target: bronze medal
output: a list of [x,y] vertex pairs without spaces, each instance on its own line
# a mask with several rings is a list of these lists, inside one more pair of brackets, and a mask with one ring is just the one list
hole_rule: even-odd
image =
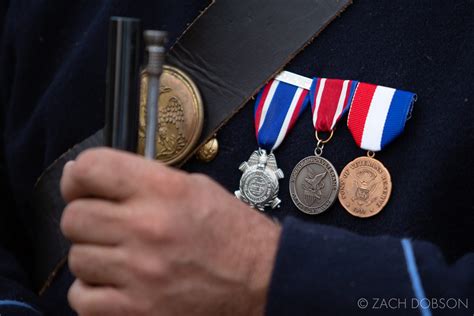
[[389,200],[392,188],[391,178],[388,171],[381,162],[371,157],[359,157],[348,164],[342,171],[340,177],[340,181],[339,200],[343,207],[351,214],[357,217],[365,218],[373,216],[379,213],[385,206]]
[[348,164],[341,173],[340,178],[341,185],[339,195],[340,203],[349,213],[357,217],[366,218],[376,215],[383,209],[388,202],[392,189],[391,177],[388,171],[380,161],[374,159],[374,153],[382,150],[403,132],[406,121],[410,118],[413,105],[417,98],[415,94],[410,92],[372,84],[359,82],[354,93],[348,118],[347,125],[357,146],[368,151],[367,157],[359,157]]
[[[163,73],[160,79],[160,90],[158,120],[159,126],[156,137],[157,160],[170,165],[177,164],[187,157],[194,148],[201,134],[203,123],[204,115],[202,99],[198,90],[191,78],[177,68],[165,65],[163,68]],[[142,73],[141,83],[140,100],[139,139],[138,153],[143,154],[145,141],[146,119],[146,107],[147,85],[148,81],[146,73]]]

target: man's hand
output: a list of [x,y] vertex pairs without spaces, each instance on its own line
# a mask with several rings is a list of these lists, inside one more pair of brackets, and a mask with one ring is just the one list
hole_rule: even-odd
[[72,286],[68,296],[71,307],[82,315],[263,315],[266,297],[280,233],[280,228],[270,220],[243,204],[206,176],[185,173],[133,155],[108,149],[94,149],[81,154],[75,162],[70,162],[65,166],[61,184],[62,195],[68,203],[61,222],[62,231],[73,243],[69,255],[69,267],[77,279]]

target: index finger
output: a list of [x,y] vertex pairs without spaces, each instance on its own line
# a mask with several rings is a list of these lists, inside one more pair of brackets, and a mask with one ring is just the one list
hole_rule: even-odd
[[92,197],[108,199],[117,201],[126,199],[137,193],[140,187],[142,187],[141,182],[146,181],[150,174],[158,173],[166,173],[166,169],[155,162],[149,161],[139,156],[111,149],[100,148],[87,150],[79,156],[75,162],[66,164],[61,180],[61,191],[66,202],[85,197]]

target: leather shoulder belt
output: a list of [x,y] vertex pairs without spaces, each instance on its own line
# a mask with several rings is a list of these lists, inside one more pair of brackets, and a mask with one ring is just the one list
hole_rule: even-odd
[[[184,33],[168,53],[167,63],[186,72],[194,81],[202,94],[205,116],[203,130],[198,144],[204,143],[259,91],[262,86],[273,77],[301,50],[308,44],[337,16],[350,4],[352,0],[274,0],[270,1],[252,0],[241,1],[229,0],[219,0],[207,8]],[[65,205],[59,191],[59,182],[64,164],[68,161],[76,158],[80,151],[103,144],[102,130],[93,135],[67,152],[43,173],[36,185],[34,195],[35,216],[36,220],[35,258],[34,285],[38,288],[44,287],[49,275],[63,263],[69,248],[69,244],[62,235],[59,228],[60,217]],[[195,153],[193,149],[188,157]]]

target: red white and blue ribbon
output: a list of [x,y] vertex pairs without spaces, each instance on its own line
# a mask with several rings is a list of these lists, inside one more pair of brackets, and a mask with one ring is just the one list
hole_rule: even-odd
[[310,93],[311,106],[313,115],[313,124],[316,131],[323,132],[328,132],[332,131],[342,116],[346,113],[349,108],[350,104],[358,83],[358,81],[321,78],[314,78],[311,88]]
[[[257,141],[260,148],[272,151],[276,149],[282,142],[285,137],[292,128],[302,112],[304,111],[309,102],[309,90],[302,87],[278,80],[278,77],[269,82],[259,93],[255,103],[254,112],[255,128]],[[290,73],[291,75],[300,76]]]
[[364,150],[376,151],[380,151],[402,133],[406,122],[411,112],[416,96],[414,93],[366,83],[359,83],[354,95],[348,119],[348,127],[357,145]]

